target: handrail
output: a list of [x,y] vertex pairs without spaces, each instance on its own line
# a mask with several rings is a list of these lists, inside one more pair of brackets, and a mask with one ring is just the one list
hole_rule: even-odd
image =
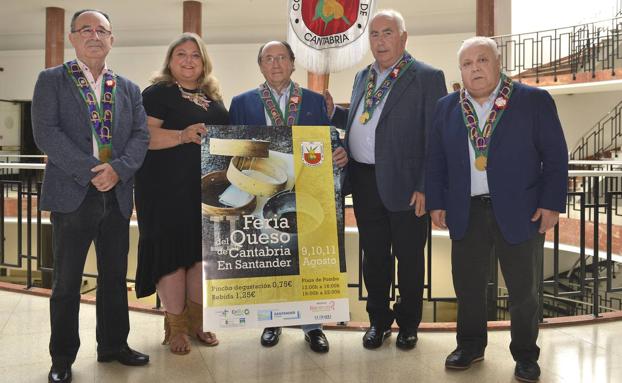
[[569,160],[568,163],[570,165],[592,165],[596,166],[611,165],[621,165],[622,167],[622,160]]

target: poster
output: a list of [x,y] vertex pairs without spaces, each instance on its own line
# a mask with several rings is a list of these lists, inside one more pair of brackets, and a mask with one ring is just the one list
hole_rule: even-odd
[[202,184],[204,327],[211,329],[269,327],[345,321],[349,320],[345,258],[343,242],[343,214],[340,184],[341,170],[333,166],[332,151],[336,144],[334,128],[323,126],[274,127],[270,126],[207,126],[208,132],[202,143]]

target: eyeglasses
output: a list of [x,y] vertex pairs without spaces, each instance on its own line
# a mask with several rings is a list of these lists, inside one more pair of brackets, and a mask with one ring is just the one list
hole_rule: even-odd
[[103,28],[100,28],[94,29],[90,27],[84,27],[77,30],[73,30],[70,32],[75,33],[79,33],[83,38],[87,38],[92,37],[96,34],[101,38],[108,38],[112,33],[112,32]]
[[280,64],[281,63],[289,60],[289,57],[284,55],[280,55],[276,56],[270,56],[262,57],[261,61],[266,64],[271,65],[275,62]]

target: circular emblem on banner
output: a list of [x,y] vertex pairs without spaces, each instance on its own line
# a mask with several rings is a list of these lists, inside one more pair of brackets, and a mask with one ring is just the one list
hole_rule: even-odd
[[316,49],[339,48],[350,44],[359,38],[366,30],[371,10],[371,0],[290,0],[290,25],[297,38],[304,44],[311,48]]

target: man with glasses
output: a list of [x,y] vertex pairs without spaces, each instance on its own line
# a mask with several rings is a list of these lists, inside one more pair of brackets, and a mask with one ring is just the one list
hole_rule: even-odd
[[68,382],[72,380],[71,365],[75,360],[80,344],[78,324],[82,275],[87,253],[93,241],[95,245],[98,271],[96,305],[97,325],[96,330],[98,362],[117,361],[125,365],[138,366],[148,363],[149,356],[130,349],[127,343],[129,324],[126,279],[129,238],[129,220],[132,210],[133,175],[144,159],[149,139],[141,96],[138,86],[108,69],[105,61],[114,41],[108,16],[99,10],[80,10],[73,15],[69,39],[76,52],[76,59],[41,72],[35,87],[32,105],[33,134],[37,145],[48,157],[40,202],[41,209],[51,211],[54,265],[52,294],[50,300],[51,337],[49,347],[53,364],[48,377],[49,382]]
[[[317,126],[330,125],[324,100],[321,95],[301,87],[290,79],[294,69],[295,56],[290,46],[286,41],[271,41],[261,46],[258,55],[258,62],[260,70],[266,81],[255,88],[233,98],[229,111],[230,123],[234,125],[268,125],[272,126],[287,125],[300,125]],[[306,340],[313,351],[320,353],[329,352],[329,344],[320,324],[302,325]],[[278,344],[281,328],[277,327],[264,328],[261,338],[261,345],[268,347]],[[348,160],[344,147],[338,146],[333,152],[333,159],[336,166],[344,167]]]

